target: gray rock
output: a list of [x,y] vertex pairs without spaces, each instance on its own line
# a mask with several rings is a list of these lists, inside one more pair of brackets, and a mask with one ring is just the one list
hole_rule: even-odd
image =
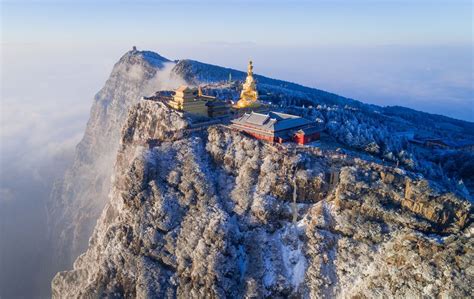
[[[399,174],[392,168],[375,163],[348,157],[341,163],[341,154],[324,149],[319,156],[311,152],[296,154],[283,148],[262,143],[220,126],[210,127],[207,132],[184,134],[183,130],[188,124],[182,115],[155,102],[143,101],[130,110],[122,135],[116,160],[109,199],[97,223],[88,250],[75,261],[73,270],[58,273],[52,281],[53,298],[121,297],[194,298],[251,298],[414,297],[469,297],[473,281],[472,207],[468,201],[431,182],[420,180],[412,173]],[[297,201],[297,222],[293,224],[291,211],[294,169],[296,169]],[[410,205],[405,200],[420,203],[421,207]],[[381,179],[380,172],[391,179]]]

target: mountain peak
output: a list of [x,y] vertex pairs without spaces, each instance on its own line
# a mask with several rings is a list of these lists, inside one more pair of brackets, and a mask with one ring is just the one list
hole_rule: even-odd
[[140,63],[141,62],[147,62],[150,66],[155,67],[161,68],[164,63],[170,62],[172,61],[162,56],[155,52],[151,51],[145,51],[147,50],[141,51],[136,49],[134,46],[132,50],[126,52],[121,58],[119,62],[126,62],[132,64]]

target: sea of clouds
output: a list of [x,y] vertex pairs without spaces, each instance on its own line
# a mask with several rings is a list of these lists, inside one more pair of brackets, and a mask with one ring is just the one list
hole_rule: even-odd
[[82,136],[87,120],[93,96],[99,89],[107,77],[116,57],[107,58],[91,51],[78,51],[71,48],[57,48],[46,45],[28,44],[2,44],[1,67],[0,166],[0,270],[0,298],[29,297],[48,297],[50,281],[53,274],[50,265],[51,255],[47,238],[46,203],[49,198],[53,183],[62,176],[66,168],[71,163],[75,146]]

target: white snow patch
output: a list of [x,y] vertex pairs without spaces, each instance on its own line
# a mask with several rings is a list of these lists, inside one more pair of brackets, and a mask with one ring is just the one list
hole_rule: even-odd
[[306,216],[309,214],[306,214],[303,218],[299,220],[296,224],[297,229],[301,232],[303,232],[306,230],[307,224],[308,226],[309,221]]
[[291,283],[296,290],[304,280],[307,266],[307,262],[303,250],[303,244],[298,237],[299,229],[295,228],[296,229],[290,229],[285,231],[284,234],[294,234],[294,236],[291,236],[291,240],[289,244],[285,242],[281,242],[282,250],[282,255],[285,268],[288,277]]

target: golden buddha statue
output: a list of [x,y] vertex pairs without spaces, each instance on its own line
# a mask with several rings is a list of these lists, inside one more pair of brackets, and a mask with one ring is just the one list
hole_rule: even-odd
[[237,108],[254,107],[259,106],[258,99],[258,93],[256,87],[256,83],[253,77],[253,68],[252,61],[249,61],[248,69],[247,74],[246,80],[244,84],[241,92],[240,99],[234,107]]

